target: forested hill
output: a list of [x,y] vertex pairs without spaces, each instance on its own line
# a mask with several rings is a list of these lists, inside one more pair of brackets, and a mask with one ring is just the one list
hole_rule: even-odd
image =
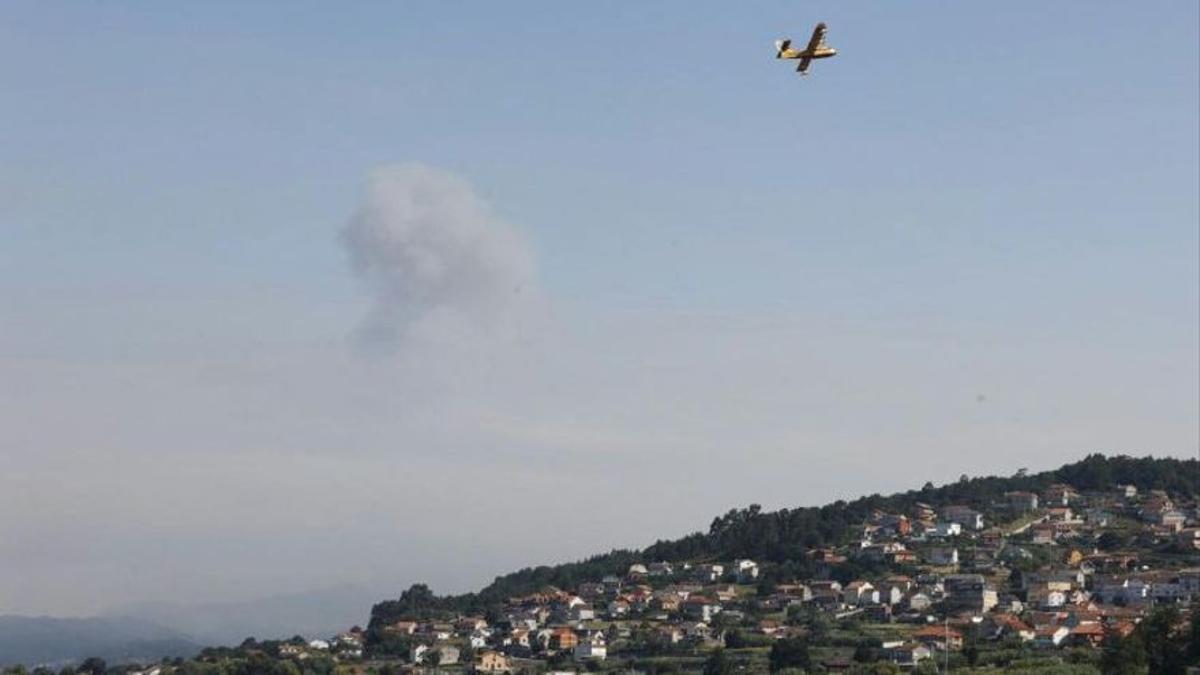
[[806,574],[806,550],[847,543],[874,510],[909,513],[918,502],[936,507],[965,503],[987,515],[993,513],[1007,491],[1041,491],[1056,483],[1068,484],[1080,491],[1100,491],[1131,483],[1140,491],[1163,490],[1176,495],[1196,495],[1200,490],[1200,461],[1163,458],[1094,455],[1055,470],[1033,474],[1021,472],[1009,477],[964,477],[954,483],[936,487],[930,482],[920,489],[886,496],[872,495],[847,502],[842,500],[824,506],[764,511],[757,504],[714,518],[707,532],[697,532],[675,540],[661,540],[642,550],[616,550],[577,562],[523,569],[501,576],[477,593],[439,597],[420,583],[405,591],[399,599],[382,602],[372,608],[371,624],[377,625],[403,617],[426,616],[443,612],[484,612],[511,597],[526,594],[551,586],[570,588],[583,581],[598,580],[608,574],[623,575],[634,562],[728,560],[747,557],[766,564],[764,573],[782,579]]

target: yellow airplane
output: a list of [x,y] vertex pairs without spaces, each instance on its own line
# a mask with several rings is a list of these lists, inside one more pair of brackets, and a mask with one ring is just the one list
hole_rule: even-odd
[[797,71],[806,76],[811,60],[831,57],[837,55],[837,50],[827,45],[825,41],[827,30],[826,24],[822,22],[816,25],[807,47],[803,50],[791,49],[791,39],[783,39],[775,42],[777,59],[799,59]]

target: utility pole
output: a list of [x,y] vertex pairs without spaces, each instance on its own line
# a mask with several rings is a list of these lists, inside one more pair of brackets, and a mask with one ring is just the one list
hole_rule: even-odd
[[944,661],[945,671],[948,675],[950,671],[949,666],[949,654],[950,648],[948,622],[948,613],[944,618],[944,633],[943,637],[944,639],[943,643],[944,647]]

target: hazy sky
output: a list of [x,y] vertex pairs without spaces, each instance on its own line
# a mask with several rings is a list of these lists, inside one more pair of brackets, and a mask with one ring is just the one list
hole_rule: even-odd
[[[216,600],[357,582],[389,592],[423,579],[443,591],[472,589],[503,571],[705,529],[714,515],[751,502],[790,507],[978,474],[1053,467],[1097,450],[1195,456],[1198,440],[1198,50],[1197,2],[814,3],[686,1],[646,3],[114,3],[7,2],[0,14],[0,613],[88,613],[131,602]],[[802,80],[771,56],[776,37],[806,38],[815,20],[826,20],[839,55]]]

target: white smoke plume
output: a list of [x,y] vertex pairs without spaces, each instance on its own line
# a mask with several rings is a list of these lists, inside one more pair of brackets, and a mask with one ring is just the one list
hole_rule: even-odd
[[449,172],[414,162],[377,169],[370,177],[364,202],[342,232],[342,239],[350,255],[354,271],[363,280],[374,303],[359,333],[364,345],[374,350],[393,348],[424,328],[449,322],[468,333],[510,329],[536,292],[536,262],[527,241],[514,227],[496,217],[465,180]]

